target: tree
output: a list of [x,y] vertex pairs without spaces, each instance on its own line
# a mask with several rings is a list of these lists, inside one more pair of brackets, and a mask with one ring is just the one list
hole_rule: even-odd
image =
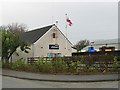
[[[24,52],[28,53],[28,49],[30,49],[29,46],[29,44],[28,43],[21,40],[20,41],[19,35],[20,37],[20,33],[24,31],[23,28],[21,32],[21,29],[19,31],[20,26],[21,25],[15,24],[19,26],[18,29],[16,25],[15,29],[13,23],[11,26],[10,24],[7,26],[2,26],[0,27],[0,31],[2,31],[2,59],[4,59],[8,61],[13,54],[15,51],[16,53],[17,48],[20,47],[20,49]],[[21,27],[22,28],[22,24]]]
[[8,24],[6,30],[7,28],[10,32],[15,33],[19,33],[26,32],[28,30],[26,25],[24,24],[12,23],[13,24]]
[[77,43],[72,47],[77,50],[77,52],[81,51],[84,47],[88,46],[90,42],[88,41],[90,40],[81,40],[77,42]]

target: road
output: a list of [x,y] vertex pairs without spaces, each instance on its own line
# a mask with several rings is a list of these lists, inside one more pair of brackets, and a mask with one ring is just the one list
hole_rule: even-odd
[[20,79],[9,77],[3,76],[2,79],[2,87],[5,88],[118,88],[118,81],[114,81],[102,82],[55,82],[41,81],[30,80]]

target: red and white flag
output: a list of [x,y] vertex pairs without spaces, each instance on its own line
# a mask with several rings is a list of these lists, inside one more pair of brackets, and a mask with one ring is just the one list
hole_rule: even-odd
[[68,18],[67,14],[65,14],[66,16],[66,23],[67,21],[70,27],[72,24],[71,20]]
[[66,22],[70,23],[69,24],[70,27],[72,24],[71,20],[68,18],[67,17]]

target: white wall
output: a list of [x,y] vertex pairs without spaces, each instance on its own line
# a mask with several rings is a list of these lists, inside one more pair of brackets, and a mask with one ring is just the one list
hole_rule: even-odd
[[[72,46],[59,30],[55,27],[57,26],[53,26],[48,32],[43,35],[40,39],[30,46],[31,50],[29,50],[29,53],[25,53],[20,50],[20,48],[17,49],[17,53],[20,55],[18,56],[14,53],[12,57],[13,60],[16,61],[14,60],[19,60],[20,58],[27,59],[27,57],[47,57],[47,54],[50,53],[61,53],[63,57],[64,56],[71,56],[72,54],[72,50],[71,46]],[[56,44],[56,42],[59,46],[59,50],[49,50],[49,44]],[[52,34],[53,32],[57,32],[58,36],[58,37],[57,39],[53,39],[52,36]]]
[[[47,54],[48,53],[61,53],[63,57],[64,56],[71,56],[72,52],[72,50],[71,46],[72,46],[68,41],[67,39],[66,41],[66,39],[63,35],[56,27],[57,26],[53,26],[46,34],[44,34],[42,38],[41,38],[36,42],[35,43],[35,47],[34,45],[35,49],[34,50],[35,54],[34,52],[35,57],[38,56],[45,56],[46,58]],[[59,46],[59,50],[50,50],[49,48],[49,44],[56,44],[56,42]],[[55,33],[53,32],[57,33],[58,38],[56,39],[52,38],[52,33]]]
[[18,60],[22,58],[26,60],[27,60],[27,57],[33,57],[33,51],[32,46],[31,44],[30,49],[29,51],[28,49],[29,53],[26,53],[20,50],[20,48],[18,48],[16,52],[20,55],[18,57],[16,54],[15,52],[12,56],[12,60],[14,61]]

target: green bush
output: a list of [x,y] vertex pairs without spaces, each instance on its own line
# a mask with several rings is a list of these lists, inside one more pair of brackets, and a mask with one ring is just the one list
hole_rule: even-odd
[[53,71],[53,67],[51,62],[45,62],[43,66],[43,68],[42,72],[48,73],[52,73]]
[[23,67],[25,67],[24,71],[31,72],[38,72],[38,68],[37,70],[36,67],[34,65],[30,64],[25,64],[25,66]]
[[[16,61],[12,63],[6,62],[7,61],[2,61],[2,67],[5,68],[16,70],[32,72],[36,72],[51,73],[68,73],[72,74],[79,73],[84,73],[88,72],[86,73],[92,72],[94,73],[99,72],[101,73],[105,71],[108,72],[116,72],[118,69],[120,62],[120,57],[114,56],[116,57],[110,56],[111,57],[106,56],[102,57],[102,56],[97,57],[88,59],[90,57],[84,56],[80,56],[82,57],[75,57],[75,60],[72,60],[68,59],[69,61],[65,60],[65,58],[57,57],[52,60],[47,61],[42,58],[38,58],[40,59],[36,62],[31,64],[25,64],[24,60],[21,59]],[[108,67],[112,67],[113,68],[108,68]],[[71,58],[74,59],[74,57]],[[99,60],[96,59],[99,58]],[[111,63],[113,64],[108,64]]]
[[19,60],[18,60],[12,63],[11,65],[11,69],[16,70],[25,70],[25,61],[21,59]]
[[47,62],[45,61],[41,58],[36,62],[35,63],[33,66],[36,68],[37,71],[42,72],[51,73],[52,71],[53,66],[52,68],[52,62]]
[[78,65],[78,63],[76,62],[71,62],[69,69],[71,72],[76,72]]
[[52,62],[53,68],[53,72],[58,73],[62,73],[66,72],[68,67],[67,68],[67,64],[61,59],[63,58],[58,57],[53,61]]
[[114,59],[112,66],[114,69],[114,70],[118,70],[118,69],[120,62],[118,58],[118,57],[115,56]]
[[32,65],[37,69],[38,69],[39,72],[41,72],[44,66],[43,62],[40,60],[39,60]]
[[2,68],[11,69],[12,63],[11,65],[8,61],[4,60],[2,62]]

